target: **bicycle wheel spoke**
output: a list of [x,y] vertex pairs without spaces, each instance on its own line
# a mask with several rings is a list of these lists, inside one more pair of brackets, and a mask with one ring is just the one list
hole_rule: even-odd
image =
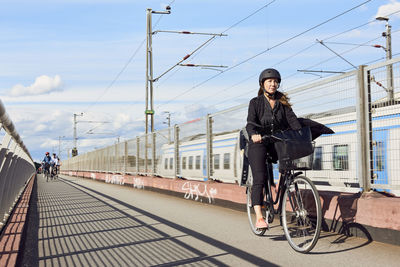
[[314,247],[319,237],[321,224],[321,210],[319,196],[315,187],[309,179],[305,177],[295,177],[290,183],[284,195],[282,206],[282,221],[286,237],[289,243],[296,251],[303,252],[308,252]]

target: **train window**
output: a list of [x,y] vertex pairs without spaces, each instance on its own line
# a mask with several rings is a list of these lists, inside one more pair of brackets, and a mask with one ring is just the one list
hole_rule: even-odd
[[336,170],[348,170],[348,145],[336,145],[334,146],[333,155],[333,169]]
[[165,158],[165,160],[164,169],[168,169],[168,158]]
[[220,169],[220,154],[214,154],[213,158],[214,160],[214,169]]
[[320,145],[319,147],[315,147],[314,151],[313,168],[311,169],[316,170],[322,170],[322,148]]
[[188,158],[184,157],[182,159],[182,169],[186,169],[186,159]]
[[201,156],[196,156],[195,168],[198,169],[200,169]]
[[375,158],[375,162],[376,166],[375,165],[376,171],[384,171],[385,167],[384,143],[382,142],[376,142]]
[[224,169],[230,169],[230,153],[224,153]]
[[173,158],[170,158],[169,164],[169,168],[172,169],[173,169]]
[[193,169],[193,156],[189,156],[188,169]]

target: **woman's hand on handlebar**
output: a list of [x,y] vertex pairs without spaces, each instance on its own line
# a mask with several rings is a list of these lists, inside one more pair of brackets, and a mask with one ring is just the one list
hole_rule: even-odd
[[254,144],[255,143],[260,143],[262,142],[262,138],[261,135],[257,134],[255,134],[251,136],[251,138]]

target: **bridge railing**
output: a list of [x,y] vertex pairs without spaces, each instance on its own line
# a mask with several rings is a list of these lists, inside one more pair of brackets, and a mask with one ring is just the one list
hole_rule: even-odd
[[[400,158],[400,57],[368,66],[360,66],[355,70],[295,87],[280,89],[290,96],[290,102],[297,116],[312,119],[333,129],[336,134],[320,136],[316,141],[314,154],[313,169],[305,173],[323,190],[335,190],[355,192],[362,190],[383,189],[399,194],[400,188],[399,167],[397,163]],[[126,141],[124,145],[114,145],[107,148],[87,153],[92,159],[102,163],[94,169],[85,155],[80,155],[64,162],[61,169],[75,171],[96,171],[127,173],[143,175],[158,175],[164,177],[183,177],[187,179],[200,180],[213,179],[236,184],[240,178],[241,163],[238,148],[236,133],[246,125],[248,102],[195,120]],[[222,141],[221,136],[227,137]],[[226,148],[225,152],[220,148]]]
[[7,113],[3,104],[0,99],[0,122],[1,126],[0,130],[2,139],[0,147],[0,230],[2,229],[25,187],[28,181],[35,173],[36,169],[33,161],[28,151],[21,138],[16,130],[14,125]]

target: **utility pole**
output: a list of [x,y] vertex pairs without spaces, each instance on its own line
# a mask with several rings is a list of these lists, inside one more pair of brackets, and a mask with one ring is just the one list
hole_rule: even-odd
[[57,153],[58,157],[60,157],[61,149],[61,138],[65,138],[65,136],[59,136],[59,144],[58,155]]
[[[150,8],[147,9],[147,34],[146,57],[146,97],[145,120],[146,125],[145,128],[145,133],[148,134],[149,122],[149,117],[150,115],[151,132],[154,132],[154,116],[153,93],[153,64],[152,41],[152,37],[153,33],[152,30],[152,14],[169,14],[171,13],[169,5],[167,6],[165,11],[154,11]],[[150,105],[150,110],[149,108]]]
[[[386,38],[386,50],[385,48],[386,54],[386,60],[388,60],[392,59],[392,55],[391,36],[391,25],[388,24],[389,18],[387,17],[377,17],[376,20],[383,21],[387,22],[386,23],[386,31],[382,33],[382,36]],[[388,64],[386,68],[387,76],[387,85],[388,101],[392,101],[394,100],[393,75],[393,67],[391,63],[389,66]]]
[[74,114],[74,131],[73,135],[74,137],[74,147],[72,149],[72,153],[71,151],[72,157],[73,157],[78,155],[77,144],[77,133],[76,128],[77,122],[76,117],[79,116],[83,116],[83,113],[77,114],[74,113],[73,116]]
[[[145,172],[148,173],[148,148],[149,146],[148,141],[149,115],[150,117],[151,129],[151,133],[155,132],[154,131],[154,122],[153,87],[153,64],[152,41],[152,34],[153,36],[152,27],[152,14],[171,14],[170,6],[166,6],[166,11],[154,11],[150,8],[147,9],[147,30],[146,61],[146,96],[145,119],[145,151]],[[153,145],[153,156],[155,153]],[[148,108],[150,103],[150,109]],[[155,161],[154,157],[152,160]]]

